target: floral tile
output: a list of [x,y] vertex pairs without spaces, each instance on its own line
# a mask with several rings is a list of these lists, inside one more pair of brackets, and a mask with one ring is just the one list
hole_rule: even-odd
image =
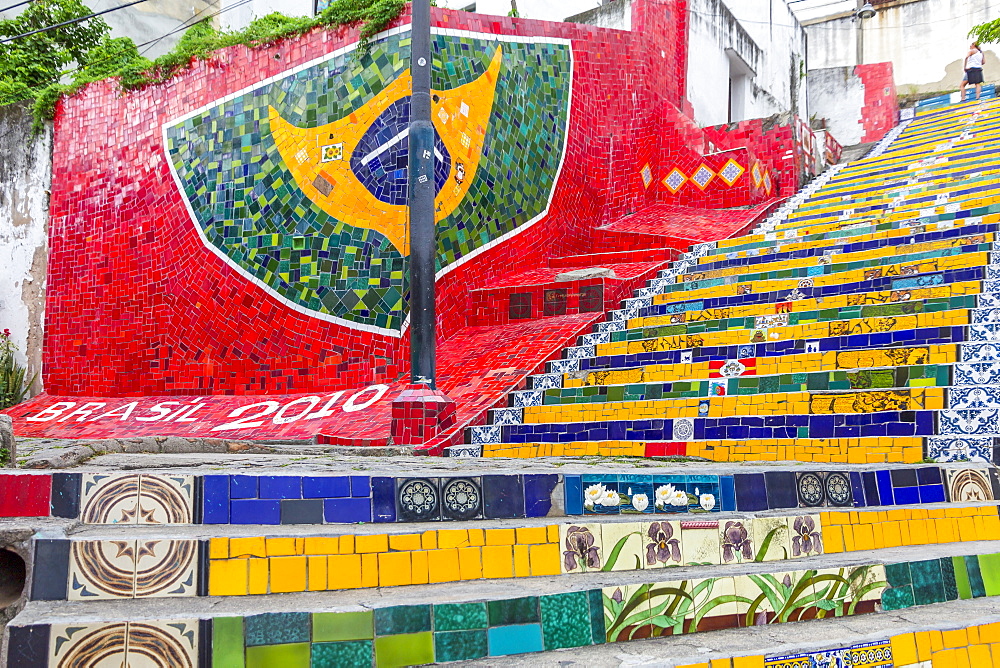
[[823,554],[820,518],[819,514],[791,516],[787,518],[791,547],[790,557],[795,558]]
[[645,560],[645,547],[642,532],[642,523],[606,523],[602,525],[601,532],[605,555],[601,570],[615,571],[640,570]]
[[689,512],[694,513],[721,512],[720,486],[718,476],[687,476],[686,482],[689,501]]
[[782,583],[785,577],[785,573],[761,573],[734,577],[734,584],[735,596],[745,600],[745,609],[741,612],[740,621],[740,626],[758,626],[767,624],[775,621],[775,610],[771,600],[776,600],[778,593],[782,591]]
[[650,604],[648,596],[650,585],[625,585],[602,588],[606,637],[607,642],[616,642],[651,637],[652,627],[649,620]]
[[653,513],[655,497],[651,476],[635,475],[618,475],[619,492],[621,496],[620,513],[625,514]]
[[741,614],[745,616],[749,606],[749,601],[737,598],[734,577],[722,577],[691,580],[691,592],[695,602],[686,614],[687,632],[695,632],[738,627]]
[[643,553],[642,568],[653,569],[671,566],[679,566],[684,563],[681,536],[680,521],[660,520],[662,521],[643,523],[642,528]]
[[561,573],[572,573],[598,571],[603,568],[605,555],[603,551],[602,534],[602,525],[597,523],[585,523],[577,524],[561,523],[559,527],[560,536],[561,564]]
[[775,561],[789,559],[792,551],[790,537],[790,529],[786,517],[758,517],[751,521],[751,532],[755,553],[755,561]]
[[686,480],[686,476],[655,476],[653,480],[653,499],[654,513],[686,513],[689,505]]
[[721,544],[719,530],[719,523],[715,521],[681,521],[681,543],[684,562],[688,565],[721,564]]
[[651,585],[648,594],[649,599],[651,632],[654,637],[673,635],[678,635],[687,632],[691,620],[693,580],[676,580],[655,583]]
[[137,523],[142,524],[189,524],[193,522],[194,492],[195,483],[193,475],[156,475],[142,474],[139,481],[138,510]]
[[752,526],[753,520],[749,518],[729,518],[719,521],[719,530],[721,550],[721,564],[753,562],[756,553],[752,533]]
[[618,476],[612,475],[595,476],[590,474],[582,476],[584,514],[606,515],[611,514],[619,514],[622,502],[619,490]]

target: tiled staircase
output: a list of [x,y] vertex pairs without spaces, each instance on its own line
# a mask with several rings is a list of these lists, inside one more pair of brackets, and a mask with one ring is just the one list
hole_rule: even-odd
[[494,409],[492,424],[470,428],[467,440],[489,456],[532,456],[581,454],[688,455],[719,461],[786,460],[830,463],[873,463],[935,461],[992,461],[994,438],[999,435],[996,344],[1000,325],[993,246],[1000,209],[1000,156],[990,146],[1000,127],[995,102],[964,105],[920,119],[893,133],[863,160],[831,169],[748,236],[699,245],[661,274],[548,367],[548,373],[529,377],[528,389],[511,395],[508,408]]
[[[172,468],[142,472],[25,473],[3,481],[11,507],[23,507],[37,533],[28,548],[30,601],[8,628],[8,666],[382,667],[465,661],[488,665],[618,664],[744,668],[820,666],[1000,666],[1000,523],[993,443],[1000,434],[1000,313],[993,245],[1000,214],[1000,155],[990,148],[1000,130],[1000,105],[991,101],[954,107],[913,120],[858,162],[832,168],[747,236],[699,245],[643,288],[491,415],[490,425],[469,428],[466,450],[485,457],[336,463],[289,459],[281,465],[182,459]],[[692,460],[543,458],[558,455],[684,455]],[[846,624],[863,613],[870,623]]]

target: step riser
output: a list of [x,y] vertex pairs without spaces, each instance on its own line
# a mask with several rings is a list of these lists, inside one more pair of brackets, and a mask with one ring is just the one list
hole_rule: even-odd
[[[311,656],[319,665],[394,666],[502,656],[589,645],[838,616],[851,616],[996,595],[995,584],[983,575],[1000,566],[1000,555],[988,554],[917,561],[777,573],[773,580],[743,576],[677,581],[649,580],[646,585],[616,585],[541,596],[384,607],[347,613],[310,613],[308,606],[300,612],[165,621],[154,619],[115,623],[38,624],[11,629],[11,665],[72,665],[101,648],[102,657],[124,665],[154,658],[161,665],[185,665],[206,668],[212,665],[307,665]],[[795,599],[788,594],[811,588],[825,604]],[[764,602],[776,596],[782,607],[778,612]],[[910,583],[917,581],[928,584],[918,589]],[[887,640],[871,646],[885,648]]]

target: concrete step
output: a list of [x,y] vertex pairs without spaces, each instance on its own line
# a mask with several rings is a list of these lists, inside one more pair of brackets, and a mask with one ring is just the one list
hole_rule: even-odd
[[[738,645],[745,652],[807,646],[801,633],[812,639],[812,648],[847,644],[864,627],[866,633],[882,632],[889,620],[919,620],[923,610],[935,612],[933,628],[954,628],[956,613],[966,625],[994,616],[1000,587],[989,570],[1000,558],[994,551],[999,544],[992,542],[897,548],[858,555],[825,555],[801,559],[792,571],[769,562],[746,564],[706,571],[703,567],[679,568],[654,574],[647,571],[589,573],[570,578],[553,576],[519,580],[514,597],[508,580],[433,584],[405,587],[244,597],[29,603],[9,627],[9,665],[70,665],[102,646],[105,656],[146,652],[148,659],[170,665],[263,665],[296,666],[322,656],[317,665],[399,666],[462,659],[492,660],[506,655],[606,644],[625,649],[631,641],[655,636],[656,649],[637,648],[637,652],[656,651],[661,658],[683,658],[695,632],[698,644],[716,648],[714,637],[757,637],[765,624],[771,645]],[[822,641],[801,625],[785,623],[810,618]],[[254,601],[266,612],[248,614],[247,604]],[[864,623],[842,624],[858,614],[866,614]],[[771,590],[777,609],[759,592]]]

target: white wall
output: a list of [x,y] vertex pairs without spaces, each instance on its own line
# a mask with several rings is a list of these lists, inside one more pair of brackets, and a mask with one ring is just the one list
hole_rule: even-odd
[[315,4],[313,0],[251,0],[243,4],[244,0],[222,0],[221,4],[224,10],[218,17],[220,28],[231,30],[239,30],[246,27],[252,20],[274,12],[278,12],[290,16],[313,16]]
[[[0,106],[0,330],[9,328],[13,342],[18,346],[18,362],[27,365],[29,377],[41,371],[41,359],[47,254],[48,191],[51,178],[51,135],[48,130],[37,137],[31,136],[31,115],[27,104]],[[40,380],[32,388],[40,391]]]
[[801,28],[783,0],[730,0],[726,5],[720,0],[689,0],[689,42],[687,84],[687,96],[693,107],[696,121],[703,126],[726,123],[729,118],[729,74],[738,72],[732,52],[738,53],[755,74],[744,83],[742,104],[734,105],[742,110],[741,117],[733,117],[734,121],[764,117],[793,110],[804,118],[809,116],[804,82],[806,41],[805,31]]
[[[209,5],[207,0],[149,0],[140,4],[106,14],[101,16],[110,27],[112,37],[129,37],[139,46],[142,54],[151,59],[170,51],[181,37],[186,26],[211,15],[218,11],[219,5]],[[94,12],[102,11],[124,4],[118,0],[83,0],[84,4]],[[24,10],[20,7],[0,14],[0,18],[12,18]]]
[[861,143],[864,131],[861,121],[861,116],[864,103],[864,87],[860,78],[854,75],[852,66],[812,70],[808,72],[809,82],[808,94],[810,110],[816,117],[826,119],[828,132],[843,146],[850,146]]
[[[905,0],[889,6],[879,6],[876,17],[863,21],[864,63],[892,62],[897,90],[900,94],[927,93],[957,90],[963,74],[962,63],[971,40],[966,34],[973,25],[996,18],[1000,10],[1000,0]],[[857,64],[855,35],[857,30],[849,15],[805,26],[809,37],[809,68],[824,68]],[[984,74],[987,82],[1000,82],[1000,62],[994,50],[987,46]]]
[[[519,17],[551,21],[562,21],[566,18],[597,7],[601,5],[600,0],[516,0]],[[463,9],[475,3],[477,13],[506,16],[511,10],[511,0],[438,0],[438,6],[454,9]]]

